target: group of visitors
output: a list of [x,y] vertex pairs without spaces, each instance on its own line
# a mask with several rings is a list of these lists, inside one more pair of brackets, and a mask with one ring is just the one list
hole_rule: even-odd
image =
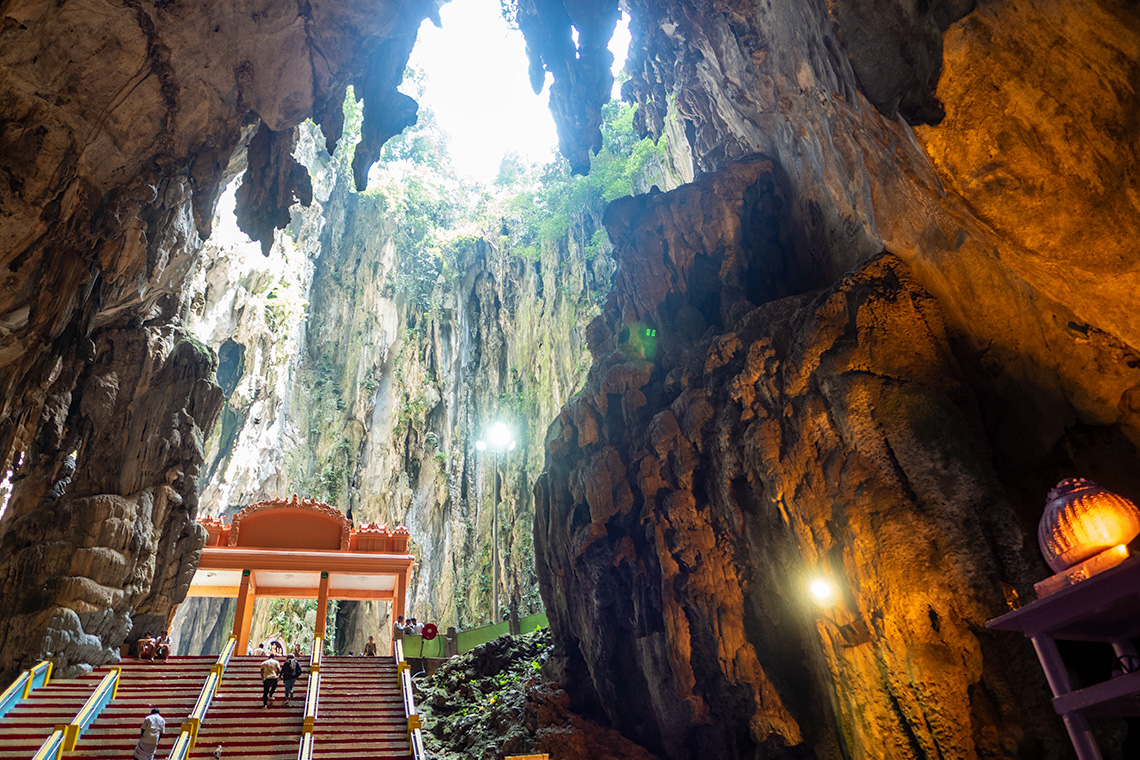
[[163,630],[158,638],[154,638],[148,630],[137,642],[137,657],[153,663],[155,659],[166,660],[171,652],[171,640],[167,631]]
[[[247,649],[247,654],[260,657],[265,657],[271,655],[278,657],[284,657],[286,648],[284,641],[278,634],[273,634],[267,639],[254,647]],[[299,641],[294,644],[291,655],[298,659],[302,658],[302,649]]]
[[295,683],[302,673],[302,665],[292,652],[286,656],[284,663],[278,663],[275,654],[270,654],[260,665],[260,671],[262,679],[263,691],[262,695],[263,709],[268,708],[277,688],[279,679],[283,682],[285,697],[284,701],[286,706],[292,698]]
[[[263,690],[262,695],[263,709],[268,708],[277,688],[279,679],[283,683],[285,694],[285,705],[291,701],[296,681],[302,674],[302,665],[291,652],[282,663],[278,662],[274,654],[270,654],[260,665]],[[152,708],[151,712],[143,721],[140,731],[140,736],[133,754],[133,760],[153,760],[160,740],[165,728],[165,721],[161,715],[159,708]],[[140,657],[142,651],[140,639]]]
[[[284,654],[284,643],[278,636],[272,636],[253,650],[254,655],[265,656],[259,667],[262,683],[262,709],[269,708],[280,682],[283,686],[285,705],[292,699],[296,681],[301,677],[303,670],[301,663],[301,646],[299,642],[295,644],[292,652],[285,656],[282,663],[277,659]],[[165,722],[158,708],[153,708],[143,722],[140,732],[140,737],[135,749],[133,760],[153,760],[160,739],[165,729]],[[148,631],[138,643],[139,658],[151,660],[166,659],[170,653],[170,640],[165,629],[158,638],[152,638]],[[422,633],[423,625],[416,622],[414,617],[405,622],[401,615],[397,622],[397,629],[409,633]],[[377,647],[374,637],[370,636],[363,652],[364,656],[377,656]]]
[[419,623],[415,617],[409,617],[405,623],[404,615],[397,616],[396,627],[397,631],[401,632],[407,635],[422,635],[424,626],[424,623]]

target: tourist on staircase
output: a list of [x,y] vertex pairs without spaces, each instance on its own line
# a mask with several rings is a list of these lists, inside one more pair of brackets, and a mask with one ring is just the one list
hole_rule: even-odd
[[171,652],[171,640],[166,630],[163,630],[155,641],[155,655],[157,659],[165,661],[169,656]]
[[140,737],[134,751],[133,760],[153,760],[158,744],[165,729],[165,722],[160,713],[159,708],[152,708],[150,714],[143,720],[140,732]]
[[364,650],[364,656],[369,656],[373,657],[377,656],[377,646],[374,641],[374,637],[370,636]]
[[138,658],[147,660],[153,662],[156,651],[155,644],[155,640],[148,630],[144,635],[137,643],[137,648]]
[[281,669],[281,675],[285,692],[285,702],[287,705],[292,697],[295,682],[300,676],[302,672],[302,667],[299,661],[297,661],[291,652],[287,657]]
[[260,665],[260,669],[263,685],[263,709],[269,708],[269,703],[277,686],[281,671],[281,666],[271,653]]

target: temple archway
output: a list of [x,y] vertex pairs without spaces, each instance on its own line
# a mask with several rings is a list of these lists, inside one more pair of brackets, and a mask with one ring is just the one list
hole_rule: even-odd
[[247,506],[236,514],[229,525],[221,518],[199,519],[209,536],[187,596],[234,598],[238,599],[233,630],[239,653],[247,649],[256,598],[317,599],[316,636],[323,638],[328,600],[389,601],[394,605],[392,620],[403,615],[409,574],[415,560],[408,550],[409,531],[402,526],[389,530],[387,525],[362,525],[355,530],[346,516],[330,505],[310,499],[300,499],[295,493],[291,499],[267,500]]

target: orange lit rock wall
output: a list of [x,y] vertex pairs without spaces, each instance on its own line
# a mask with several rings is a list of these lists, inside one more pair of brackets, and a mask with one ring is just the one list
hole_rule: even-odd
[[[898,3],[633,2],[630,97],[640,101],[646,130],[686,135],[698,180],[669,194],[616,202],[606,218],[619,263],[614,297],[591,329],[595,362],[587,388],[550,429],[546,478],[539,484],[536,544],[553,629],[570,654],[563,666],[581,703],[600,709],[646,746],[669,757],[1069,757],[1071,752],[1028,643],[982,628],[1003,609],[1002,581],[1032,599],[1032,582],[1049,574],[1032,541],[1045,493],[1059,478],[1080,473],[1133,497],[1140,493],[1136,391],[1140,384],[1136,334],[1137,110],[1140,10],[1126,2]],[[841,648],[836,626],[810,607],[805,580],[822,569],[842,581],[847,612],[869,623],[872,642]],[[597,4],[575,3],[570,20],[604,18]],[[1122,752],[1122,732],[1104,724],[1108,746]]]

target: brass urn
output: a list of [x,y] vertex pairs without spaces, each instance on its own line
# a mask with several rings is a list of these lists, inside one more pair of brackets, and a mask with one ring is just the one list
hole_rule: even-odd
[[1140,533],[1140,511],[1133,502],[1083,478],[1073,478],[1060,481],[1047,495],[1045,510],[1038,527],[1039,546],[1047,563],[1054,572],[1061,572],[1114,546],[1129,543]]

